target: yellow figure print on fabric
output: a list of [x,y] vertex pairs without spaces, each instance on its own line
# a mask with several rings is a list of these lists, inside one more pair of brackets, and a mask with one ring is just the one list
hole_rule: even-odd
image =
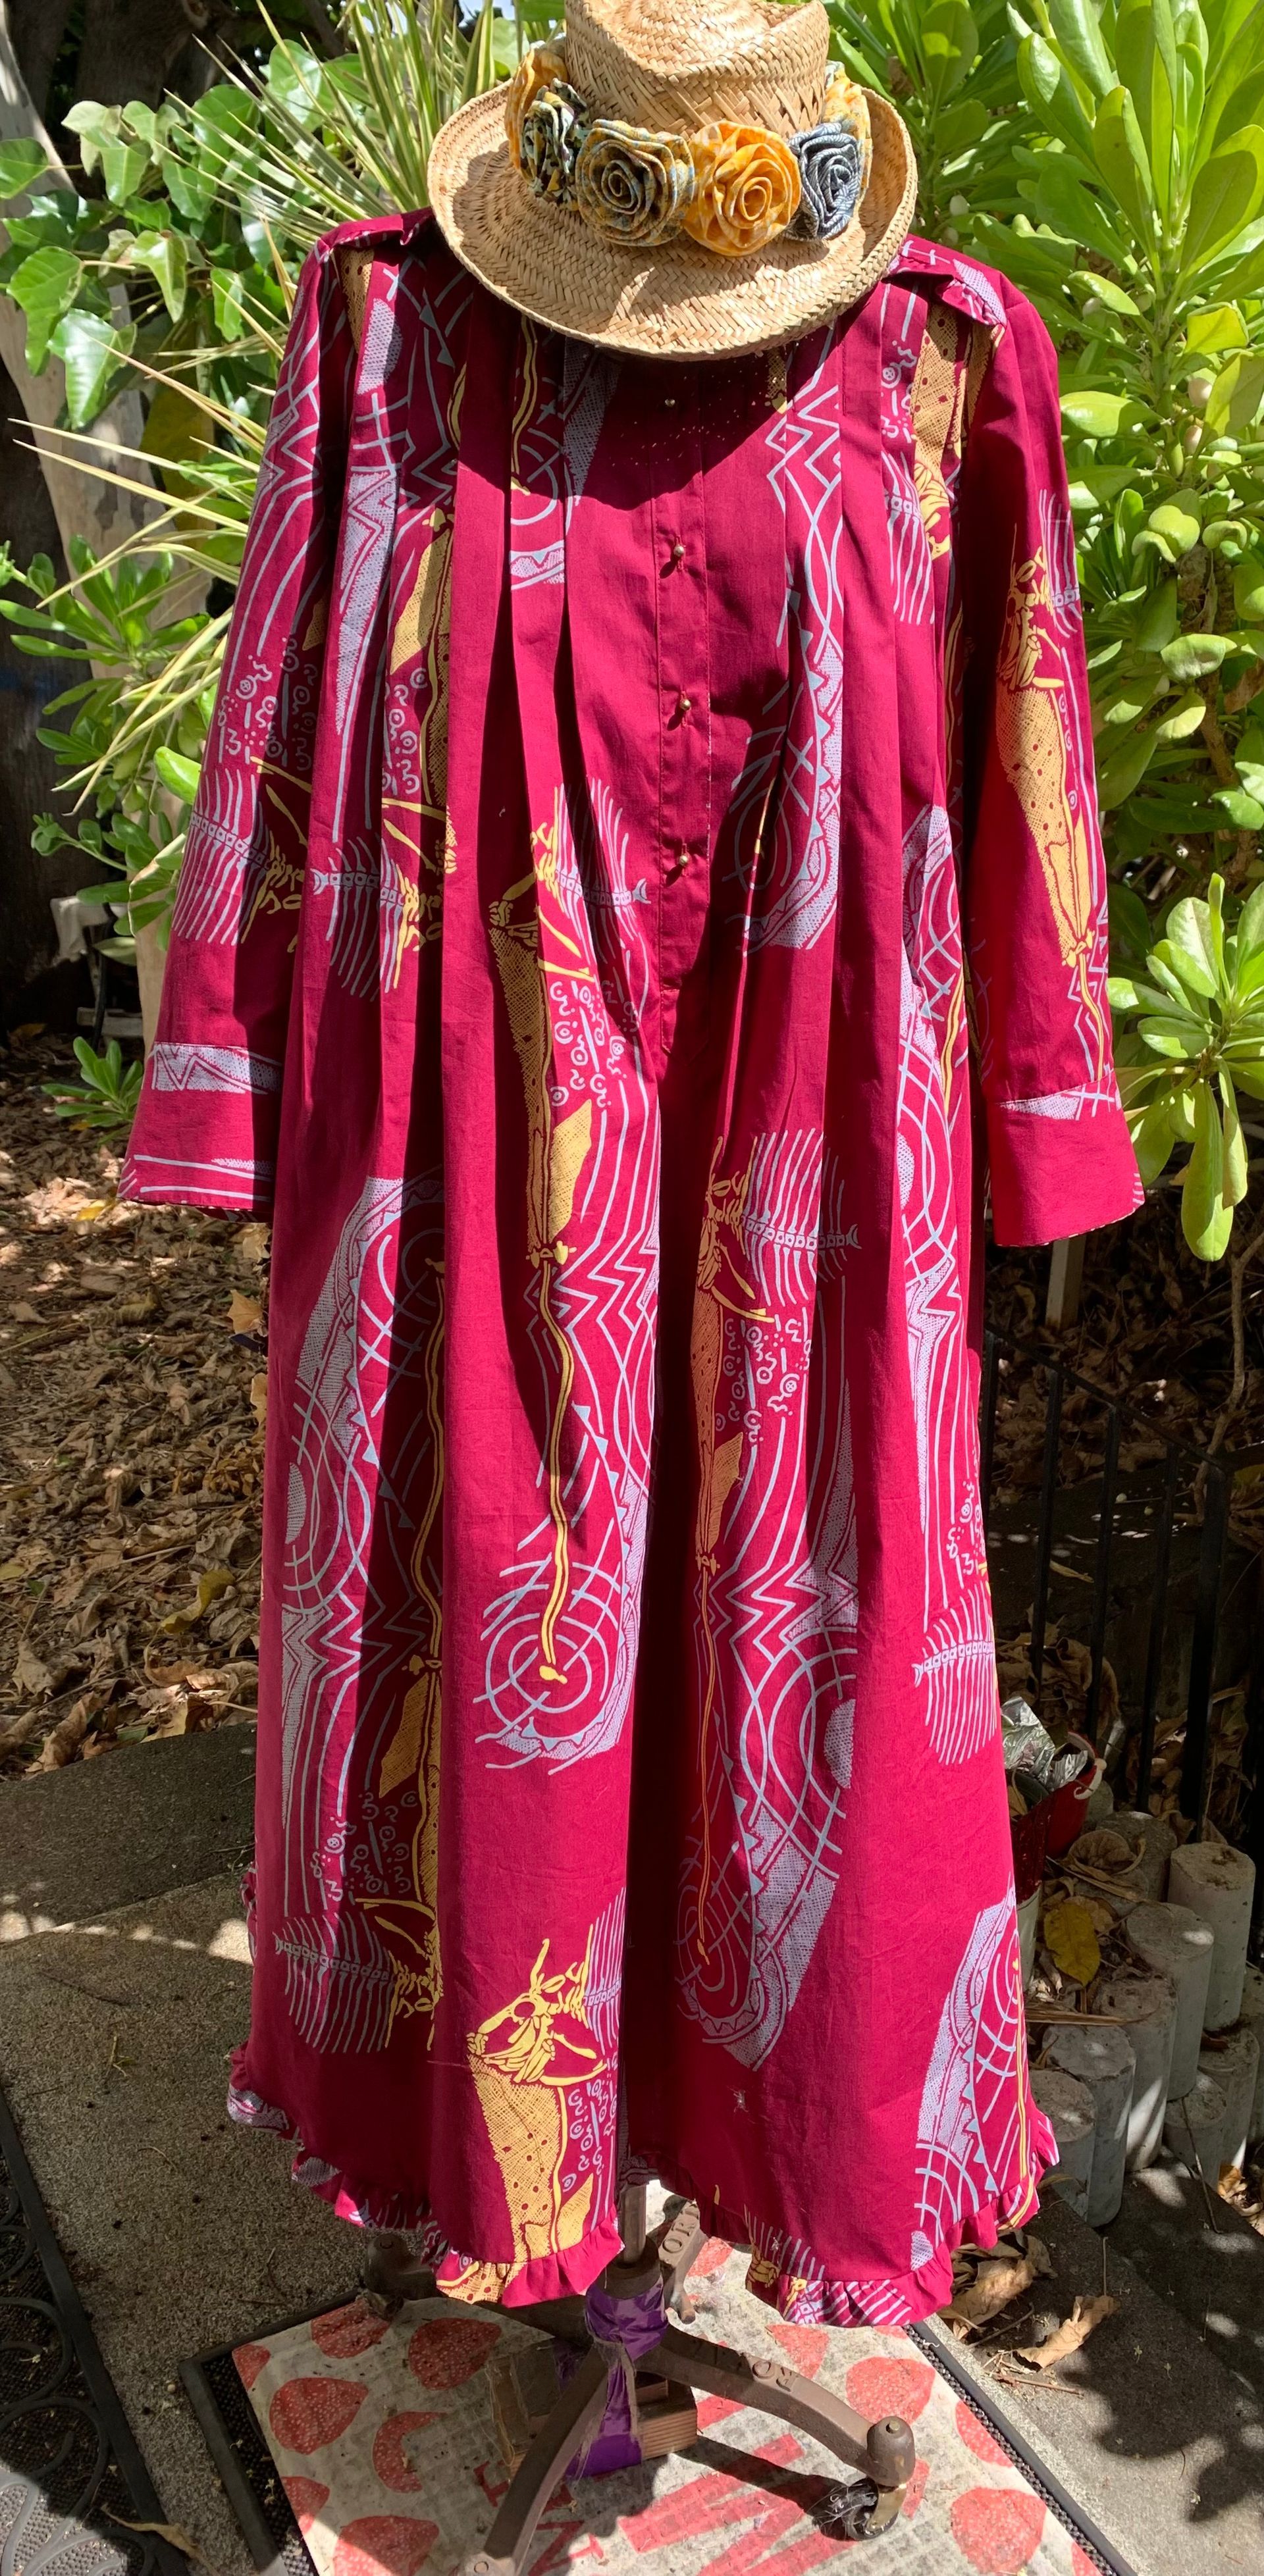
[[395,903],[391,939],[383,970],[386,990],[397,989],[405,955],[440,935],[446,815],[452,536],[452,514],[438,505],[430,513],[430,538],[422,553],[413,585],[396,622],[389,646],[388,682],[409,670],[409,693],[419,706],[410,793],[384,791],[382,798],[383,854],[395,877]]
[[548,1968],[550,1941],[542,1942],[525,1989],[502,2010],[489,2016],[468,2038],[469,2062],[489,2137],[504,2184],[513,2238],[513,2270],[533,2259],[563,2252],[579,2243],[588,2225],[595,2178],[591,2169],[568,2195],[564,2187],[570,2144],[569,2094],[608,2071],[585,2009],[592,1954],[592,1935],[582,1960],[555,1971]]
[[1088,979],[1096,916],[1084,797],[1072,778],[1070,766],[1070,691],[1050,593],[1045,547],[1040,546],[1028,561],[1013,564],[998,663],[995,708],[996,739],[1002,768],[1019,801],[1038,852],[1064,964],[1074,971],[1085,1020],[1095,1052],[1095,1076],[1100,1079],[1107,1056],[1107,1033]]
[[718,1672],[710,1596],[724,1507],[741,1471],[743,1436],[740,1430],[717,1442],[717,1411],[723,1355],[725,1316],[731,1314],[750,1322],[773,1322],[740,1264],[743,1219],[750,1188],[750,1163],[742,1174],[722,1181],[715,1172],[723,1145],[717,1143],[708,1182],[702,1227],[691,1339],[691,1365],[699,1459],[699,1491],[695,1533],[695,1551],[700,1591],[699,1614],[704,1644],[704,1678],[699,1730],[699,1766],[703,1847],[697,1906],[697,1945],[699,1957],[707,1958],[704,1925],[711,1875],[710,1814],[707,1772]]
[[442,1601],[430,1563],[430,1550],[442,1504],[445,1459],[440,1374],[444,1334],[443,1263],[437,1260],[431,1263],[439,1301],[427,1344],[425,1368],[426,1406],[429,1432],[430,1484],[412,1548],[411,1571],[430,1623],[426,1651],[410,1658],[399,1724],[382,1757],[376,1789],[383,1800],[410,1783],[416,1787],[418,1810],[411,1848],[412,1896],[363,1900],[391,1954],[395,1977],[392,2017],[421,2013],[433,2017],[443,1991],[438,1912],[438,1847],[442,1685]]
[[540,1624],[540,1674],[544,1680],[561,1681],[567,1677],[557,1662],[557,1624],[570,1588],[569,1529],[563,1492],[562,1441],[576,1371],[571,1343],[556,1310],[555,1282],[568,1257],[567,1231],[571,1222],[577,1185],[592,1144],[592,1102],[586,1099],[561,1118],[555,1117],[549,1095],[553,1048],[545,975],[593,981],[576,945],[559,925],[552,930],[550,959],[543,957],[538,896],[540,887],[556,889],[556,820],[533,836],[534,868],[491,906],[490,936],[523,1080],[528,1129],[526,1213],[528,1258],[536,1277],[539,1315],[558,1362],[545,1447],[550,1519],[553,1526],[553,1578]]
[[957,366],[958,329],[956,316],[944,307],[931,305],[909,397],[913,434],[913,479],[932,560],[949,552],[952,534],[945,466],[946,450],[958,447],[964,396],[964,376]]

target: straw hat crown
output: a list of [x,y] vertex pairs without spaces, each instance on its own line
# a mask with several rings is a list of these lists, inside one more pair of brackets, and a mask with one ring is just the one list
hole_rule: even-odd
[[887,272],[910,227],[917,185],[910,139],[894,107],[874,93],[852,89],[841,66],[828,64],[829,22],[818,0],[568,0],[565,31],[526,58],[513,85],[470,98],[442,127],[430,152],[430,203],[450,246],[478,280],[536,322],[631,355],[661,358],[729,357],[785,343],[833,320]]
[[568,0],[566,31],[568,77],[596,114],[614,116],[656,131],[690,133],[717,119],[755,125],[786,135],[812,127],[820,119],[828,81],[829,26],[821,0],[788,7],[783,0],[700,0],[700,5],[682,6],[680,0]]

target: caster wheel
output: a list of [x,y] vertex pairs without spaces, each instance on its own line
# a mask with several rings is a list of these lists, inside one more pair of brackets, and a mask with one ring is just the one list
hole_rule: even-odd
[[848,2488],[839,2490],[828,2500],[824,2519],[828,2531],[852,2542],[878,2537],[897,2517],[903,2491],[880,2491],[870,2479],[864,2479]]

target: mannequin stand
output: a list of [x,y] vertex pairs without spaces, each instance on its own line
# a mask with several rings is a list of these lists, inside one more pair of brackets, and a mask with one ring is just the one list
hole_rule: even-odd
[[[684,2333],[667,2316],[672,2304],[688,2316],[683,2283],[705,2239],[694,2204],[686,2205],[662,2230],[646,2235],[646,2189],[638,2185],[620,2195],[620,2222],[625,2248],[584,2298],[566,2299],[516,2311],[523,2319],[582,2349],[582,2356],[519,2463],[482,2546],[465,2560],[463,2576],[521,2576],[539,2518],[564,2472],[598,2476],[689,2445],[697,2436],[691,2392],[709,2393],[781,2418],[812,2437],[859,2476],[859,2483],[842,2491],[829,2526],[845,2541],[871,2537],[890,2527],[899,2512],[916,2457],[911,2429],[898,2415],[873,2423],[793,2370]],[[410,2273],[406,2247],[398,2239],[379,2248],[370,2265],[368,2286],[393,2303],[434,2287],[431,2278]]]

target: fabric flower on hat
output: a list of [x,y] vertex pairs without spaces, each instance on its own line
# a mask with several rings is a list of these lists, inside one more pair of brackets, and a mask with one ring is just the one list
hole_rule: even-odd
[[570,85],[559,79],[538,91],[522,117],[520,147],[522,171],[534,191],[558,205],[571,205],[574,200],[575,161],[589,125],[586,104]]
[[694,165],[688,141],[680,135],[652,132],[610,118],[594,120],[580,147],[575,168],[575,196],[578,210],[591,227],[606,238],[629,246],[660,244],[678,231],[695,191]]
[[762,128],[723,121],[707,125],[690,141],[696,181],[694,197],[683,218],[685,231],[707,248],[734,258],[758,249],[787,229],[799,208],[801,187],[799,166],[787,142]]
[[851,80],[844,69],[838,68],[830,82],[823,109],[823,122],[841,122],[858,140],[861,158],[859,196],[862,200],[870,178],[873,153],[871,124],[868,103],[862,88]]
[[563,47],[555,42],[544,42],[532,46],[524,54],[510,83],[505,108],[505,125],[511,160],[515,168],[522,169],[521,133],[524,114],[541,89],[565,80],[566,60]]
[[790,147],[798,161],[801,183],[801,204],[792,229],[796,237],[829,241],[845,231],[861,195],[862,150],[859,140],[841,121],[824,123],[790,138]]

